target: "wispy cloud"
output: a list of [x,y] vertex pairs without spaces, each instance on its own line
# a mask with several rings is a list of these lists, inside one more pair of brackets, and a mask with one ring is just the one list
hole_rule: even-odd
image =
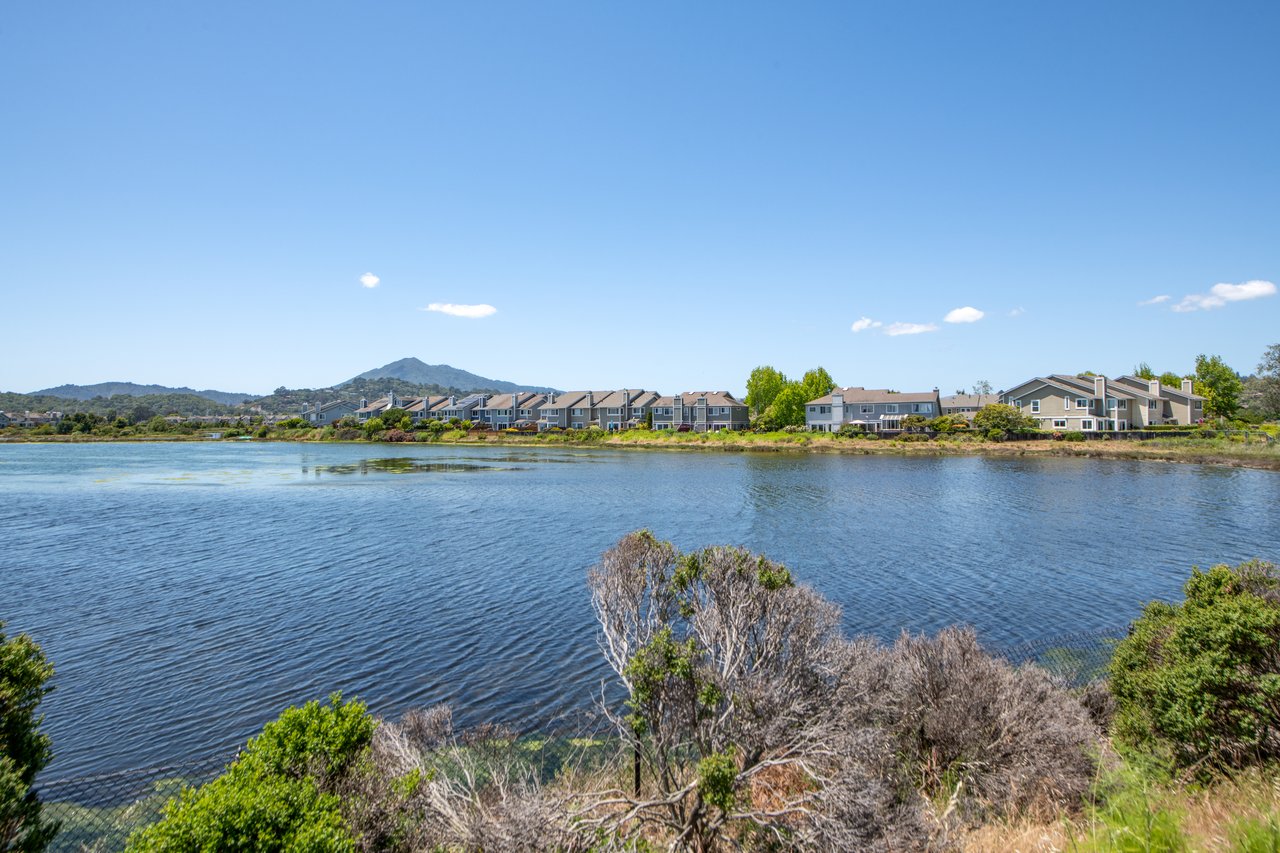
[[1167,294],[1162,294],[1146,300],[1136,303],[1140,306],[1146,306],[1160,304],[1165,302],[1171,299],[1171,296]]
[[879,321],[875,321],[870,318],[864,316],[851,325],[852,332],[857,333],[874,328],[880,328],[883,324]]
[[912,335],[931,332],[938,330],[938,325],[931,323],[913,323],[895,322],[884,328],[884,333],[889,336]]
[[380,278],[371,272],[367,272],[360,276],[359,280],[362,286],[368,289],[376,288],[380,282]]
[[971,323],[979,321],[985,316],[985,312],[970,306],[957,308],[952,310],[944,317],[944,321],[948,323]]
[[1009,311],[1008,314],[1009,317],[1018,317],[1026,313],[1025,308],[1021,307],[1017,307]]
[[472,305],[444,303],[431,303],[422,310],[436,312],[458,317],[477,319],[487,317],[495,314],[497,310],[494,306],[486,304],[478,304]]
[[1176,312],[1189,312],[1199,310],[1207,310],[1222,307],[1231,302],[1245,301],[1274,295],[1277,291],[1276,285],[1272,282],[1260,280],[1252,280],[1240,284],[1220,283],[1213,285],[1208,294],[1189,294],[1171,308]]

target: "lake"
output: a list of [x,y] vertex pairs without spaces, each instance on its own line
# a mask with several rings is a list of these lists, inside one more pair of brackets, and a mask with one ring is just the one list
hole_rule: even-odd
[[57,666],[56,689],[42,705],[56,754],[48,779],[208,756],[242,741],[287,706],[337,690],[364,698],[377,713],[396,715],[408,706],[449,702],[462,723],[495,720],[536,728],[590,704],[607,674],[598,653],[584,572],[623,533],[645,527],[687,549],[729,542],[764,552],[843,607],[847,629],[883,637],[968,622],[990,645],[1007,646],[1067,633],[1123,626],[1152,598],[1177,598],[1190,566],[1280,556],[1280,475],[1265,471],[1110,460],[1031,458],[948,458],[395,445],[231,443],[0,445],[0,613],[8,633],[30,632]]

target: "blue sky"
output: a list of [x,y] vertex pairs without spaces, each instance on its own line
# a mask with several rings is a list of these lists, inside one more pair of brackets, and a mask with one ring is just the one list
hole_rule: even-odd
[[[0,391],[119,380],[249,391],[328,385],[406,355],[512,381],[559,388],[742,389],[751,367],[771,363],[791,376],[823,364],[841,384],[952,391],[986,378],[999,388],[1048,371],[1190,370],[1197,352],[1217,353],[1246,373],[1280,336],[1280,101],[1280,3],[483,3],[11,3],[0,22],[0,312],[6,320]],[[493,306],[487,317],[463,317],[424,309],[432,305]],[[958,307],[983,312],[975,322],[944,321]]]

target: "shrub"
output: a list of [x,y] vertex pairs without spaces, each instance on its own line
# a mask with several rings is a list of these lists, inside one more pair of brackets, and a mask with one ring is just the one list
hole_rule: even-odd
[[1082,442],[1086,440],[1084,433],[1079,431],[1069,431],[1063,434],[1063,440],[1070,442]]
[[1275,565],[1256,560],[1235,566],[1217,565],[1205,572],[1195,569],[1184,587],[1185,601],[1180,605],[1150,602],[1126,639],[1118,645],[1110,667],[1112,690],[1118,703],[1114,730],[1120,746],[1131,753],[1152,752],[1170,761],[1173,767],[1196,772],[1246,765],[1280,757],[1280,580]]
[[199,788],[187,789],[165,806],[163,819],[129,837],[128,851],[209,850],[277,851],[282,850],[354,851],[356,842],[342,815],[342,802],[335,793],[367,753],[376,725],[363,704],[353,700],[344,704],[339,694],[332,695],[329,706],[312,701],[300,708],[291,708],[265,727],[219,778]]
[[0,621],[0,850],[43,850],[57,831],[57,824],[41,818],[41,802],[32,787],[36,774],[45,767],[52,756],[49,737],[39,731],[43,718],[37,711],[40,700],[52,690],[47,684],[54,671],[36,642],[24,633],[7,640],[3,631],[4,623]]
[[921,433],[905,433],[898,436],[897,440],[901,442],[927,442],[931,440],[928,435]]

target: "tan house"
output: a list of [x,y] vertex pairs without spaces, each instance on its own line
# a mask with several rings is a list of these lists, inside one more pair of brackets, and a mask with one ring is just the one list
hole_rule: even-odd
[[1184,380],[1179,390],[1162,387],[1158,380],[1143,380],[1129,375],[1112,380],[1104,376],[1079,376],[1052,374],[1046,377],[1036,377],[1002,393],[1001,402],[1012,406],[1040,422],[1041,429],[1089,432],[1140,429],[1150,426],[1170,424],[1183,425],[1194,423],[1203,418],[1203,397],[1193,394],[1191,380]]
[[749,426],[749,415],[747,406],[726,391],[705,391],[701,392],[686,392],[678,395],[658,397],[652,401],[653,425],[654,430],[669,429],[699,432],[730,430],[746,430]]

